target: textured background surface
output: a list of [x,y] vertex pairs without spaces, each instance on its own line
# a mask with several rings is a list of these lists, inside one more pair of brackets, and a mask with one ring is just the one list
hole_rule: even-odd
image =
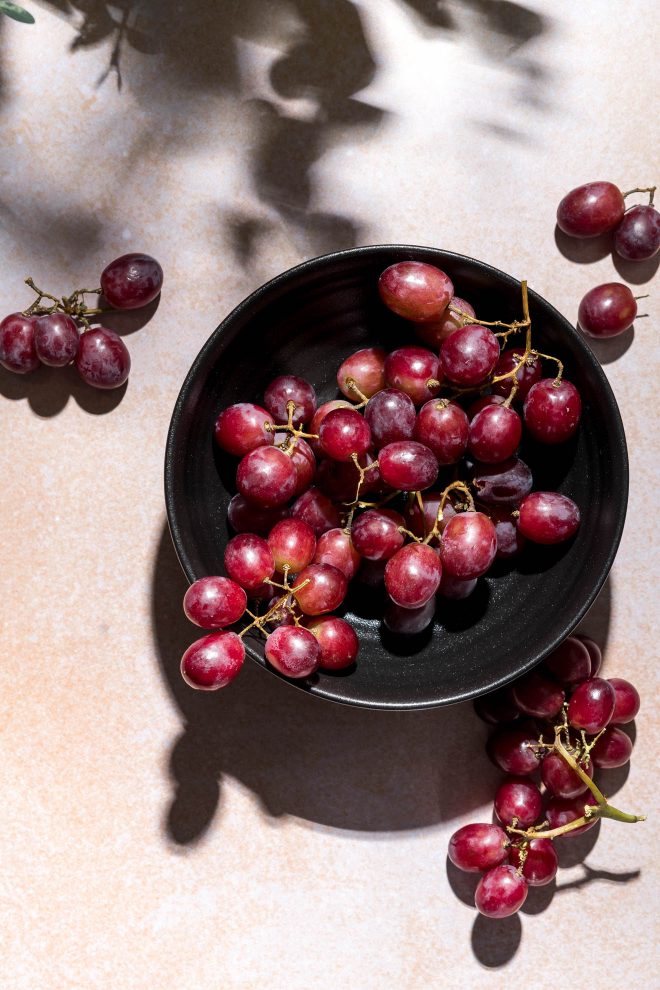
[[630,444],[632,485],[627,526],[613,573],[584,627],[606,647],[606,672],[634,678],[646,702],[637,723],[638,743],[630,775],[617,774],[618,805],[654,816],[645,826],[604,825],[566,848],[557,886],[532,892],[521,916],[495,925],[475,916],[468,884],[445,867],[446,840],[458,825],[487,815],[496,775],[482,751],[484,731],[467,706],[419,715],[349,711],[312,701],[250,665],[226,695],[200,698],[179,683],[176,667],[192,632],[179,611],[184,584],[165,529],[161,468],[167,424],[181,381],[204,339],[236,302],[267,278],[306,257],[352,244],[392,241],[431,244],[474,255],[523,278],[573,320],[581,294],[602,280],[649,283],[656,265],[614,266],[606,245],[555,239],[554,212],[562,193],[586,179],[609,178],[625,188],[648,184],[658,133],[648,100],[659,36],[646,4],[630,0],[622,16],[593,0],[575,6],[538,1],[530,9],[495,0],[370,0],[195,2],[152,0],[127,5],[127,30],[116,29],[122,10],[98,0],[32,0],[37,26],[0,22],[0,181],[1,297],[7,313],[28,303],[24,275],[59,291],[94,281],[108,260],[130,248],[157,254],[167,274],[163,299],[148,325],[122,320],[134,366],[127,388],[105,396],[76,383],[73,373],[44,369],[24,380],[0,370],[2,651],[1,986],[9,990],[235,988],[513,987],[545,981],[568,986],[580,972],[596,988],[656,985],[652,951],[657,884],[651,847],[659,811],[651,775],[659,742],[651,701],[657,692],[657,623],[648,515],[657,485],[653,447],[658,433],[654,299],[632,333],[599,349],[619,401]]

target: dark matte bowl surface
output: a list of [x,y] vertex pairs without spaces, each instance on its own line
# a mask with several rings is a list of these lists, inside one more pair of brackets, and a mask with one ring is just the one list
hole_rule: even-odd
[[[577,501],[582,514],[582,524],[573,542],[555,547],[528,547],[512,566],[496,566],[466,602],[440,601],[433,628],[408,640],[390,635],[381,623],[382,593],[354,581],[342,612],[354,624],[362,644],[357,666],[344,674],[321,673],[306,681],[290,681],[293,687],[333,701],[374,708],[429,708],[479,696],[504,684],[536,665],[573,630],[592,604],[611,567],[623,529],[627,501],[628,471],[625,437],[615,398],[597,359],[571,324],[543,299],[530,290],[534,346],[565,361],[565,376],[579,387],[584,411],[577,437],[559,448],[525,444],[521,456],[532,466],[536,489],[559,490]],[[166,504],[173,541],[188,580],[223,572],[223,550],[230,537],[225,512],[234,489],[235,462],[215,449],[212,427],[220,410],[237,401],[259,401],[271,378],[287,371],[311,380],[322,402],[337,395],[335,372],[343,359],[358,348],[377,345],[390,349],[415,340],[408,324],[386,311],[377,294],[377,278],[386,266],[403,259],[423,260],[441,267],[453,280],[456,294],[471,301],[480,318],[511,321],[521,316],[520,282],[480,261],[432,248],[387,245],[359,248],[314,259],[278,276],[248,297],[218,327],[201,350],[187,376],[175,406],[168,437],[165,471]],[[249,655],[264,667],[263,640],[249,636],[246,643]]]

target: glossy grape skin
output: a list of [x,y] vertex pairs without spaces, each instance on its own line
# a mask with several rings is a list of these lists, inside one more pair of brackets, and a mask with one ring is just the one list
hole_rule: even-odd
[[654,206],[647,205],[638,205],[627,211],[616,230],[614,238],[614,249],[619,256],[629,261],[643,261],[654,257],[660,250],[660,215]]
[[[311,564],[298,574],[295,586],[300,589],[295,592],[295,596],[302,611],[307,615],[315,616],[334,611],[341,603],[346,595],[348,584],[345,574],[336,567],[326,564]],[[299,587],[306,582],[306,587]]]
[[181,663],[181,675],[188,685],[198,690],[211,691],[225,687],[238,675],[244,661],[245,651],[242,641],[238,635],[230,630],[208,634],[196,641],[184,652]]
[[526,880],[518,874],[515,868],[510,865],[501,865],[486,873],[481,879],[475,891],[475,905],[481,914],[489,918],[500,919],[513,915],[521,908],[525,901],[528,891],[528,886]]
[[615,694],[615,704],[614,711],[611,718],[611,723],[614,725],[626,724],[634,720],[638,713],[640,708],[640,697],[636,688],[627,680],[620,678],[610,678],[609,683],[613,687]]
[[570,699],[568,709],[568,720],[571,726],[577,729],[581,729],[590,734],[596,734],[610,722],[614,711],[616,697],[614,688],[609,681],[597,677],[583,682],[577,687]]
[[264,392],[264,405],[278,425],[288,423],[288,403],[293,402],[295,406],[292,422],[294,426],[298,427],[311,420],[316,410],[317,402],[315,391],[311,384],[302,378],[292,375],[281,375],[272,380]]
[[470,404],[467,409],[467,414],[469,422],[483,409],[493,405],[503,405],[505,401],[504,396],[497,394],[486,394],[481,396]]
[[542,719],[552,719],[560,712],[565,699],[564,691],[556,682],[545,676],[541,672],[534,670],[517,680],[512,686],[513,699],[520,711],[528,715]]
[[290,512],[292,516],[302,520],[310,525],[318,539],[323,533],[340,526],[340,514],[333,502],[316,487],[311,487],[292,504]]
[[404,527],[404,520],[400,513],[384,507],[379,509],[370,509],[359,515],[353,522],[351,529],[351,535],[353,543],[358,553],[363,557],[369,560],[387,560],[404,545],[404,534],[400,532],[400,527]]
[[445,570],[443,570],[439,587],[438,594],[442,597],[451,600],[463,600],[471,595],[477,587],[477,579],[463,580],[455,577]]
[[264,649],[265,656],[269,663],[284,676],[294,679],[298,679],[307,677],[314,673],[319,667],[321,655],[321,648],[315,636],[307,629],[293,625],[280,625],[267,637]]
[[414,609],[402,607],[391,600],[388,595],[383,618],[384,625],[394,634],[409,636],[416,635],[428,628],[434,619],[436,608],[436,602],[432,596],[424,605]]
[[274,440],[276,447],[286,442],[288,450],[286,451],[296,472],[296,482],[292,497],[297,497],[309,488],[314,479],[317,468],[316,458],[311,448],[305,439],[299,437],[293,446],[290,445],[290,433],[277,432]]
[[163,271],[159,263],[150,255],[139,253],[130,253],[113,260],[102,272],[100,282],[104,297],[112,307],[122,310],[129,310],[139,308],[149,304],[160,294],[163,282]]
[[539,768],[541,760],[535,748],[537,741],[528,729],[509,728],[503,728],[496,731],[488,740],[486,750],[492,762],[506,773],[515,776],[526,776],[531,774]]
[[450,465],[458,462],[467,449],[469,426],[468,419],[463,409],[455,403],[442,399],[433,399],[426,403],[419,411],[414,427],[414,439],[427,447],[432,451],[439,465]]
[[[539,838],[530,840],[527,850],[527,854],[522,869],[522,876],[530,886],[543,886],[551,882],[556,875],[558,867],[558,857],[552,840]],[[512,846],[509,856],[510,864],[518,870],[520,863],[520,853],[518,847]]]
[[508,777],[499,786],[494,799],[494,807],[496,815],[503,825],[512,825],[517,818],[517,827],[524,829],[534,824],[540,818],[543,808],[543,801],[541,793],[534,783],[523,777]]
[[509,840],[505,831],[499,825],[483,823],[476,823],[466,825],[459,829],[451,836],[448,847],[448,855],[451,862],[459,869],[466,872],[481,872],[497,866],[507,858],[509,845]]
[[457,385],[464,387],[476,386],[485,380],[494,369],[500,355],[500,350],[497,338],[488,328],[473,324],[469,324],[460,328],[443,341],[440,352],[440,365],[447,379]]
[[370,428],[373,444],[377,449],[392,442],[411,439],[415,428],[416,414],[414,403],[409,395],[399,389],[389,388],[384,388],[370,399],[364,411],[364,417]]
[[[543,784],[551,795],[567,799],[573,798],[587,791],[587,785],[562,757],[559,753],[552,752],[546,755],[541,765],[541,776]],[[590,759],[586,765],[581,764],[581,768],[589,777],[593,777],[593,767]]]
[[435,595],[441,579],[442,567],[438,554],[429,546],[416,543],[406,544],[388,560],[385,570],[385,586],[390,597],[397,605],[406,608],[420,608]]
[[385,375],[387,387],[402,391],[409,396],[415,405],[421,405],[434,397],[439,391],[440,385],[430,387],[426,384],[431,380],[441,380],[440,365],[438,356],[428,349],[412,345],[397,349],[388,355],[385,362]]
[[378,460],[380,474],[383,481],[394,489],[402,491],[420,491],[431,487],[436,481],[438,474],[438,463],[433,453],[425,446],[415,441],[399,441],[387,445],[381,449]]
[[101,327],[96,327],[82,334],[79,340],[79,348],[75,360],[75,365],[80,375],[87,384],[100,389],[112,389],[123,385],[129,376],[131,361],[129,353],[121,338],[112,331]]
[[434,266],[425,263],[413,261],[403,261],[389,267],[380,275],[378,287],[381,298],[387,307],[398,315],[414,322],[420,322],[437,319],[445,310],[453,295],[453,285],[446,274]]
[[554,379],[543,379],[531,387],[525,400],[523,410],[524,421],[526,429],[535,440],[548,444],[563,443],[575,433],[580,420],[582,405],[579,393],[573,384],[564,379],[557,385]]
[[335,528],[324,533],[318,538],[315,554],[312,563],[329,564],[343,573],[350,582],[356,574],[361,560],[361,556],[355,547],[350,534],[339,528]]
[[452,575],[463,580],[469,580],[480,577],[491,567],[497,551],[497,539],[495,527],[489,518],[481,512],[468,512],[459,513],[449,520],[443,531],[440,554],[443,567]]
[[337,381],[340,391],[349,399],[356,401],[361,397],[348,383],[349,378],[353,380],[359,391],[365,396],[369,398],[385,387],[385,369],[386,352],[380,348],[365,348],[349,356],[340,366],[337,373]]
[[450,306],[460,310],[473,318],[477,315],[470,303],[463,299],[453,296],[446,310],[438,319],[416,324],[415,328],[418,339],[428,346],[434,349],[439,349],[444,339],[452,334],[458,328],[471,320],[460,316],[450,311]]
[[597,643],[589,637],[578,633],[576,637],[586,648],[589,654],[591,662],[591,667],[590,676],[593,677],[598,673],[602,664],[602,653]]
[[522,434],[522,423],[520,417],[513,409],[498,405],[489,405],[478,413],[470,423],[468,446],[472,455],[483,463],[500,463],[509,459],[518,448]]
[[555,492],[532,492],[522,502],[519,509],[518,527],[523,536],[533,542],[546,545],[556,544],[571,538],[578,529],[580,522],[580,512],[576,504],[567,497]]
[[316,638],[321,648],[320,667],[325,670],[341,670],[351,666],[355,663],[359,650],[359,639],[351,625],[343,619],[335,616],[324,616],[315,619],[308,623],[307,628]]
[[78,353],[80,336],[76,323],[71,317],[63,313],[56,312],[51,314],[46,314],[37,318],[34,325],[34,343],[37,356],[43,364],[56,367],[63,367],[71,363]]
[[496,557],[500,559],[509,559],[519,554],[526,544],[526,540],[520,532],[512,515],[510,509],[502,507],[492,506],[487,511],[495,527],[497,542],[497,548]]
[[[513,401],[523,401],[532,386],[542,378],[542,371],[541,360],[532,354],[519,369],[516,373],[515,378],[519,383]],[[518,366],[525,349],[513,347],[503,350],[494,369],[494,378],[506,374]],[[509,378],[493,382],[491,388],[494,393],[503,397],[508,397],[512,387],[513,379]]]
[[311,562],[316,550],[316,540],[314,532],[308,524],[298,519],[288,518],[276,524],[268,536],[267,541],[272,553],[276,571],[282,573],[286,565],[293,574],[299,572]]
[[233,496],[228,506],[227,513],[229,523],[234,530],[239,533],[252,533],[262,536],[267,536],[273,526],[283,518],[288,517],[288,507],[282,506],[268,508],[257,505],[246,499],[240,493]]
[[274,433],[266,429],[266,424],[272,425],[272,417],[263,407],[250,403],[237,403],[220,412],[215,424],[214,431],[215,440],[220,448],[234,456],[241,457],[260,446],[272,446],[274,442]]
[[617,336],[630,327],[637,314],[637,304],[631,289],[622,283],[612,282],[599,285],[587,292],[580,302],[578,312],[578,321],[582,331],[595,338],[607,338]]
[[584,184],[570,191],[560,202],[557,211],[557,224],[562,231],[570,236],[584,238],[597,236],[613,229],[619,224],[624,214],[625,202],[622,193],[612,182],[597,181]]
[[254,534],[245,533],[236,535],[227,543],[224,553],[224,564],[229,577],[247,591],[251,592],[260,588],[275,574],[275,563],[271,549],[266,540]]
[[233,580],[219,576],[208,576],[197,580],[187,589],[183,601],[184,612],[190,621],[205,629],[219,629],[237,622],[243,615],[247,606],[247,597],[244,589]]
[[519,504],[531,491],[533,484],[532,472],[526,464],[518,458],[512,458],[494,465],[488,465],[476,464],[471,473],[472,484],[475,489],[477,498],[486,505],[512,509]]
[[621,767],[628,762],[632,753],[633,744],[629,736],[622,730],[616,726],[611,724],[605,730],[592,749],[591,756],[594,766],[603,769],[609,769]]
[[569,637],[545,659],[544,666],[553,677],[565,684],[575,684],[588,679],[591,675],[591,659],[587,647],[577,637]]
[[[316,410],[310,421],[308,431],[311,434],[318,436],[321,423],[327,414],[334,409],[339,408],[354,408],[353,404],[346,399],[334,399],[320,405]],[[320,451],[319,443],[317,439],[310,439],[309,444],[313,451],[318,452]]]
[[502,723],[507,723],[519,718],[520,713],[514,701],[510,687],[504,687],[475,700],[473,708],[480,719],[490,725],[498,725]]
[[40,364],[35,345],[35,318],[24,316],[20,313],[13,313],[3,319],[0,325],[0,364],[9,371],[19,374],[25,374],[36,370]]
[[321,424],[319,434],[319,442],[324,454],[337,461],[344,462],[351,460],[353,453],[360,455],[365,453],[371,447],[371,432],[368,424],[364,417],[357,411],[349,409],[335,409],[327,414]]
[[[585,806],[594,806],[598,803],[590,791],[571,799],[553,797],[546,803],[545,816],[551,829],[562,827],[583,817]],[[562,838],[576,837],[590,829],[600,820],[595,816],[585,824],[564,834]]]
[[290,457],[277,447],[257,447],[244,456],[238,465],[236,477],[237,488],[244,497],[260,506],[270,508],[283,504],[293,497],[297,484],[297,473]]

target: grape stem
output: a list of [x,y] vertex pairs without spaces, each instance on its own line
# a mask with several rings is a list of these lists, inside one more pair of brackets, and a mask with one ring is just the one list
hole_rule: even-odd
[[288,598],[306,586],[310,583],[310,578],[306,579],[298,585],[292,588],[288,588],[288,570],[285,566],[284,574],[285,580],[285,584],[278,584],[267,579],[263,583],[269,583],[280,588],[286,588],[286,594],[280,597],[276,603],[262,616],[255,616],[251,613],[247,613],[253,617],[253,621],[241,630],[237,635],[241,638],[247,634],[251,629],[256,628],[263,634],[266,635],[265,631],[263,627],[274,613],[275,614],[283,605],[293,616],[295,621],[295,613],[291,605],[286,604]]
[[318,439],[318,435],[304,432],[293,425],[293,416],[297,405],[291,400],[286,405],[288,419],[286,424],[273,424],[268,421],[264,423],[264,427],[267,431],[272,433],[281,432],[287,432],[291,434],[288,440],[278,446],[289,456],[291,456],[296,446],[297,442],[300,438]]
[[[80,321],[87,330],[91,327],[86,317],[100,314],[107,311],[101,308],[88,308],[83,297],[87,294],[100,294],[103,289],[77,289],[68,296],[57,297],[39,288],[35,283],[32,277],[28,277],[23,281],[36,293],[37,297],[29,307],[23,312],[23,316],[42,315],[47,315],[57,312],[62,312]],[[45,306],[41,304],[43,299],[51,300],[53,306]]]
[[653,201],[655,192],[657,187],[653,186],[651,187],[637,187],[626,192],[622,194],[624,199],[630,195],[636,193],[640,193],[649,192],[649,206],[653,206]]
[[345,386],[357,394],[361,401],[352,408],[357,410],[368,404],[369,398],[361,392],[356,382],[351,376],[345,379]]

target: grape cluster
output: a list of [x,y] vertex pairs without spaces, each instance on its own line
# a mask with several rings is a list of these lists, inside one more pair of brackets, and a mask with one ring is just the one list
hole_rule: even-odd
[[[557,212],[557,223],[562,231],[573,238],[590,238],[614,231],[613,245],[615,252],[623,259],[636,262],[651,259],[660,252],[660,215],[652,203],[656,187],[638,188],[623,193],[611,182],[590,182],[574,189],[561,200]],[[606,338],[618,336],[630,327],[637,316],[637,300],[643,296],[635,297],[629,287],[622,283],[612,282],[593,287],[583,298],[579,306],[578,319],[581,330],[595,338]],[[649,204],[637,205],[626,210],[625,198],[631,194],[649,192]]]
[[[335,670],[351,667],[358,655],[358,636],[344,619],[331,615],[342,603],[353,578],[386,586],[385,626],[394,633],[413,636],[433,621],[436,594],[452,599],[467,598],[497,557],[514,557],[527,541],[551,545],[572,538],[581,522],[578,506],[558,492],[534,491],[531,470],[516,456],[523,432],[543,444],[561,444],[573,435],[580,420],[581,402],[576,386],[564,379],[561,361],[532,348],[526,283],[522,283],[523,319],[510,324],[478,320],[470,303],[456,297],[449,276],[432,265],[409,261],[390,266],[378,280],[381,299],[427,346],[406,344],[389,353],[374,346],[347,356],[336,372],[341,396],[319,405],[313,385],[290,373],[276,378],[266,388],[261,405],[243,401],[221,411],[215,424],[215,440],[223,452],[236,458],[236,492],[228,507],[228,521],[237,534],[228,542],[223,559],[227,577],[205,577],[191,585],[183,605],[190,620],[212,632],[190,647],[182,661],[183,676],[194,688],[223,688],[237,673],[244,656],[242,638],[249,629],[264,633],[267,662],[289,678],[306,678],[318,669]],[[451,471],[453,479],[441,489],[436,486],[441,469]],[[250,622],[240,633],[226,628],[247,616]],[[543,363],[555,364],[556,377],[544,377]],[[506,346],[513,334],[524,335],[524,344]]]
[[115,332],[100,326],[90,326],[89,318],[107,311],[101,308],[87,308],[85,296],[91,294],[101,295],[112,309],[129,310],[140,308],[152,302],[160,293],[163,280],[162,268],[156,260],[146,254],[132,253],[116,258],[102,271],[100,289],[80,289],[59,298],[39,289],[30,277],[25,280],[37,295],[36,300],[24,311],[11,314],[0,321],[0,364],[12,373],[25,374],[34,371],[42,364],[61,368],[73,362],[82,379],[91,386],[102,389],[118,388],[128,379],[131,363],[129,353],[122,339]]
[[449,858],[460,870],[483,873],[475,892],[475,906],[486,917],[503,918],[518,911],[526,899],[528,887],[549,884],[556,875],[559,861],[552,840],[584,833],[602,817],[632,823],[644,820],[644,816],[630,815],[611,806],[593,779],[595,771],[621,767],[629,761],[633,747],[630,736],[620,727],[634,720],[640,708],[639,693],[629,681],[618,678],[605,679],[598,676],[602,658],[598,645],[586,636],[570,637],[544,661],[543,665],[505,688],[474,702],[478,716],[495,728],[485,747],[492,762],[507,775],[495,793],[494,812],[499,824],[478,823],[466,825],[453,834],[449,843]]

